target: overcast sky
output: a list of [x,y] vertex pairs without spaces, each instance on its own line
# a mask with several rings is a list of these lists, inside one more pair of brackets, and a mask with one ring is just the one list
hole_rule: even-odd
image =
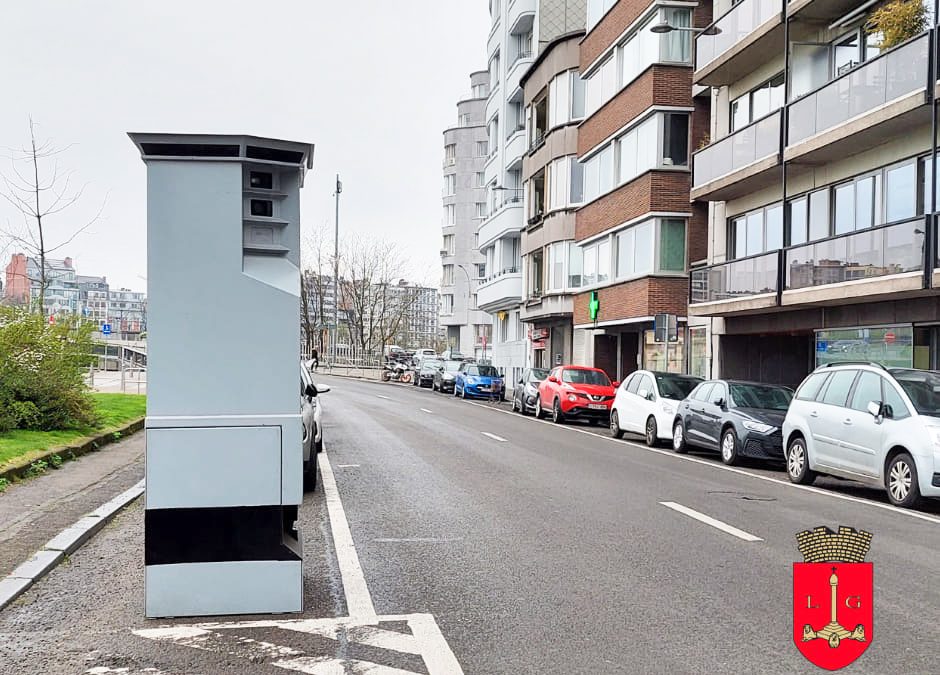
[[[50,223],[53,244],[89,218],[105,203],[103,217],[56,257],[72,256],[79,274],[106,275],[111,285],[145,289],[146,249],[145,168],[126,131],[245,133],[314,143],[314,166],[302,194],[303,227],[333,224],[333,183],[336,172],[342,176],[341,229],[394,239],[411,253],[415,277],[438,285],[440,264],[442,131],[456,122],[456,100],[469,95],[469,72],[485,68],[485,42],[489,26],[486,0],[254,0],[162,0],[153,3],[122,0],[5,0],[0,28],[0,147],[19,147],[27,141],[29,114],[38,122],[40,135],[70,149],[60,157],[61,164],[73,170],[75,183],[88,185],[79,204]],[[20,216],[0,202],[0,229]],[[11,252],[0,242],[4,269]],[[4,158],[0,171],[9,172],[9,162]]]

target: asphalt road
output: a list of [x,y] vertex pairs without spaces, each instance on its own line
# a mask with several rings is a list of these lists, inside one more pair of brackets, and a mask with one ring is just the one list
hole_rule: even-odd
[[[846,673],[940,673],[940,593],[935,580],[940,529],[936,508],[910,513],[889,507],[877,491],[830,480],[814,490],[790,486],[783,473],[757,466],[729,470],[709,455],[678,456],[628,441],[616,441],[585,425],[555,426],[488,403],[472,404],[411,387],[323,377],[334,389],[324,396],[328,458],[345,515],[327,511],[323,485],[305,501],[300,517],[306,556],[306,620],[276,616],[263,623],[237,623],[235,619],[153,622],[142,619],[142,509],[137,504],[0,616],[0,673],[265,673],[304,672],[437,673],[430,655],[452,654],[467,673],[818,673],[793,646],[792,563],[801,561],[795,533],[820,525],[856,527],[874,533],[868,560],[874,562],[874,626],[867,629],[872,645]],[[358,623],[342,619],[365,600],[348,568],[350,555],[361,565],[364,591],[377,616]],[[446,647],[417,639],[429,622],[439,628]],[[354,549],[343,539],[341,524],[348,523]]]

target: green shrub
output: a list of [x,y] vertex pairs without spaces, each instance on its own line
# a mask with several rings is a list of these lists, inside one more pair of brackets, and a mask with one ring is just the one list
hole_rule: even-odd
[[928,15],[926,6],[922,0],[890,0],[872,13],[866,27],[868,33],[882,36],[878,46],[882,50],[887,50],[925,31],[928,27]]
[[54,470],[60,468],[64,461],[62,457],[58,454],[53,454],[50,458],[50,464]]
[[93,425],[96,421],[95,408],[83,379],[84,373],[92,357],[91,325],[78,318],[64,317],[49,325],[41,314],[30,314],[18,309],[0,307],[0,432],[14,429],[61,430]]
[[46,472],[49,466],[47,462],[43,460],[35,460],[30,466],[26,473],[27,476],[32,477],[40,475]]
[[4,477],[5,478],[0,478],[0,493],[2,493],[8,487],[9,483],[8,479]]

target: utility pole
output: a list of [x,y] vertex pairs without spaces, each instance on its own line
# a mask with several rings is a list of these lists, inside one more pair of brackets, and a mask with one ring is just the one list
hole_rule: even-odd
[[335,223],[334,256],[334,316],[333,339],[331,340],[332,350],[331,365],[336,363],[338,332],[338,324],[340,293],[338,274],[338,248],[339,226],[339,207],[340,195],[342,191],[342,185],[339,174],[336,175],[335,199],[335,210],[336,208]]

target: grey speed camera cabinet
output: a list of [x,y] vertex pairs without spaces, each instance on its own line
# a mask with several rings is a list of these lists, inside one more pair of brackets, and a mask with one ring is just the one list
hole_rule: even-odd
[[300,258],[299,192],[306,170],[312,167],[312,145],[250,136],[131,133],[147,167],[148,273],[148,393],[146,427],[145,614],[152,617],[294,612],[302,611],[302,547],[295,520],[302,497],[302,425],[299,400]]

